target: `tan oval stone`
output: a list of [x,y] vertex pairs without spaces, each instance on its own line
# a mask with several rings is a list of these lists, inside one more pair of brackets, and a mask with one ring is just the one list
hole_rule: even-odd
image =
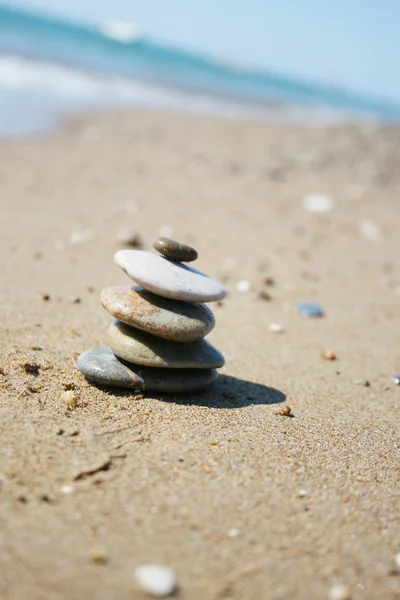
[[202,303],[186,303],[158,296],[137,286],[111,286],[105,288],[101,294],[101,301],[103,306],[113,317],[126,324],[147,332],[155,336],[179,342],[189,342],[203,338],[214,328],[215,320],[212,311]]
[[131,327],[119,321],[114,321],[108,332],[108,343],[113,352],[119,357],[127,361],[144,366],[185,369],[213,369],[223,366],[224,358],[220,352],[204,339],[185,343],[169,341]]

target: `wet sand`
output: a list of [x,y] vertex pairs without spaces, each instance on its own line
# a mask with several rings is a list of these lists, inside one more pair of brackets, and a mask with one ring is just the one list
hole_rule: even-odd
[[[395,557],[400,551],[399,388],[389,378],[400,369],[399,327],[400,307],[400,180],[399,131],[386,126],[294,126],[148,111],[124,111],[73,119],[64,131],[40,139],[0,142],[0,282],[0,598],[121,600],[144,597],[134,582],[134,569],[141,564],[164,564],[176,570],[182,600],[330,599],[336,583],[349,587],[346,599],[400,599],[400,574],[395,572]],[[113,261],[122,229],[138,233],[146,250],[162,232],[195,246],[200,254],[195,267],[224,282],[229,293],[224,303],[211,305],[218,324],[207,338],[223,352],[227,363],[211,391],[180,397],[141,397],[91,386],[76,369],[76,356],[92,346],[103,345],[111,316],[99,305],[101,288],[130,282]],[[336,203],[330,213],[311,213],[302,208],[302,198],[311,193],[330,194]],[[304,299],[321,304],[326,316],[307,320],[296,313],[296,304]],[[72,388],[79,399],[75,410],[67,410],[59,396]],[[275,414],[283,403],[292,407],[291,418]],[[324,360],[320,352],[333,350],[338,360]],[[284,326],[283,334],[269,331],[271,322]],[[249,281],[249,292],[236,289],[240,281]]]

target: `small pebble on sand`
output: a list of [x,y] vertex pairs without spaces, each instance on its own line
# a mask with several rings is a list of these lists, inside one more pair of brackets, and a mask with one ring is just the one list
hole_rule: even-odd
[[334,584],[329,591],[329,600],[351,600],[351,596],[349,587],[342,584]]
[[351,381],[353,382],[352,383],[356,385],[365,386],[363,387],[368,387],[370,386],[370,382],[368,380],[362,379],[355,379]]
[[120,230],[117,235],[117,239],[118,243],[130,248],[142,249],[144,245],[141,236],[137,232],[130,230]]
[[398,553],[395,557],[395,562],[396,568],[400,573],[400,553]]
[[291,407],[287,405],[283,405],[280,407],[275,412],[274,410],[274,414],[281,416],[286,416],[286,417],[291,415]]
[[68,484],[66,484],[62,486],[61,485],[60,492],[67,495],[72,494],[75,490],[74,486]]
[[393,383],[397,384],[395,385],[400,385],[400,374],[396,374],[398,375],[393,375],[392,378]]
[[71,390],[69,390],[64,392],[60,395],[60,399],[63,403],[69,410],[73,410],[76,408],[77,404],[77,399],[76,394]]
[[107,563],[108,561],[106,548],[103,546],[96,546],[91,549],[90,555],[91,561],[95,564],[99,565],[103,565]]
[[285,330],[283,326],[281,324],[272,322],[272,323],[269,324],[269,331],[273,332],[274,333],[283,333]]
[[176,592],[178,586],[176,577],[172,569],[164,566],[150,565],[142,565],[135,570],[135,578],[141,590],[156,598],[163,598],[171,596]]
[[271,286],[275,285],[275,280],[271,277],[266,277],[265,279],[264,277],[263,284],[266,286]]
[[322,358],[326,359],[324,360],[329,360],[331,361],[336,360],[337,357],[336,357],[335,353],[331,350],[326,350],[321,353]]
[[249,281],[245,280],[241,280],[243,281],[239,281],[236,285],[236,289],[240,292],[247,292],[251,289],[251,285]]
[[308,495],[308,491],[304,489],[300,489],[298,493],[299,497],[302,498],[306,497]]
[[272,296],[265,290],[260,290],[258,294],[258,298],[262,300],[268,301],[272,300]]
[[314,194],[306,196],[303,200],[303,207],[306,211],[311,212],[328,212],[332,210],[334,206],[334,201],[332,197],[328,195],[324,194]]
[[310,302],[299,302],[297,306],[297,311],[301,316],[309,318],[322,317],[324,313],[322,309],[318,304]]

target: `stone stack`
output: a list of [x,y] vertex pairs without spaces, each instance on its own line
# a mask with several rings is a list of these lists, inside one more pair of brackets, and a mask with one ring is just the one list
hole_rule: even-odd
[[108,347],[92,349],[82,354],[78,359],[78,369],[90,380],[101,385],[129,388],[135,392],[182,393],[203,389],[215,381],[218,375],[216,369],[225,363],[221,353],[204,339],[215,325],[214,315],[204,303],[223,299],[227,292],[221,284],[193,268],[182,263],[197,260],[197,253],[194,248],[166,238],[159,238],[153,246],[160,254],[136,250],[122,250],[116,253],[115,261],[137,285],[106,287],[101,294],[102,305],[115,319],[108,331]]

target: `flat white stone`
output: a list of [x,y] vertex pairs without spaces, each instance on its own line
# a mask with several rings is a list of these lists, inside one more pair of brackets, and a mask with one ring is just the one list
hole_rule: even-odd
[[115,261],[128,276],[147,290],[164,297],[191,302],[208,302],[223,299],[226,295],[226,290],[220,283],[191,267],[168,260],[158,254],[136,250],[120,250],[115,255]]
[[177,588],[177,580],[175,574],[169,567],[153,565],[142,565],[137,568],[135,572],[135,579],[142,590],[154,597],[159,598],[164,598],[173,595]]

